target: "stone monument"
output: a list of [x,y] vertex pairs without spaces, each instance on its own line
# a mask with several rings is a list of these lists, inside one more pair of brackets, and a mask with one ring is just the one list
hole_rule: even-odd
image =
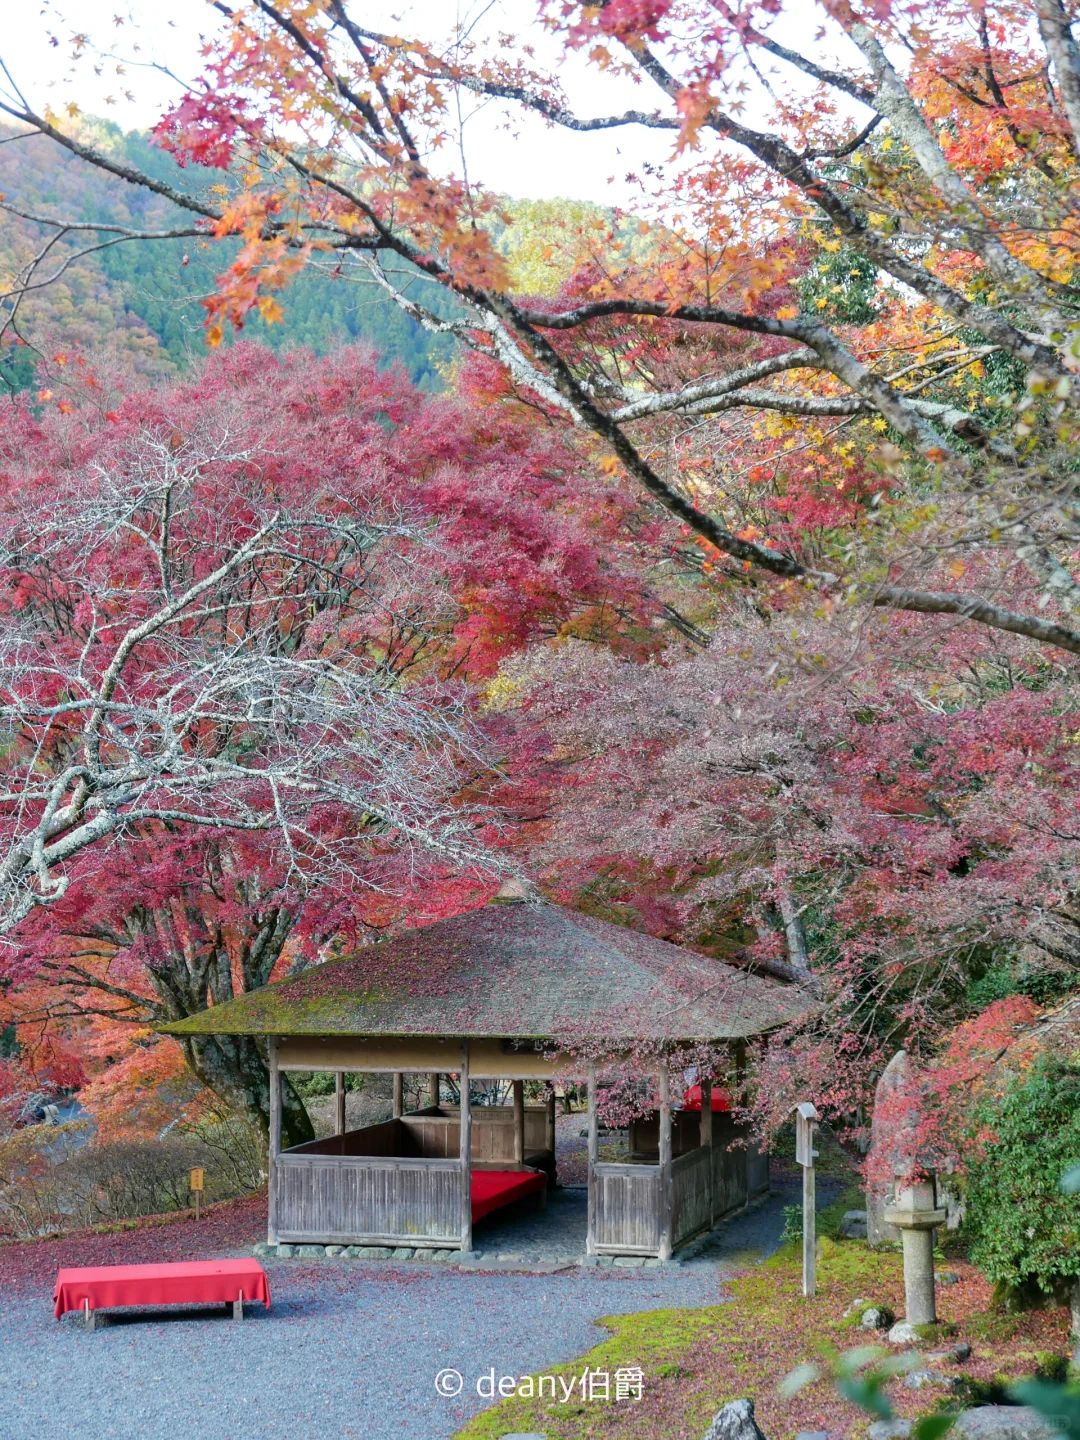
[[[898,1092],[905,1090],[910,1082],[910,1069],[907,1052],[902,1049],[894,1055],[883,1072],[876,1087],[868,1164],[874,1162],[879,1170],[883,1168],[882,1162],[895,1147],[896,1138],[893,1132],[892,1099]],[[867,1240],[871,1246],[900,1243],[901,1235],[899,1228],[884,1221],[884,1210],[893,1200],[894,1187],[891,1181],[885,1188],[871,1180],[866,1190]],[[896,1172],[895,1163],[887,1166],[890,1176]]]

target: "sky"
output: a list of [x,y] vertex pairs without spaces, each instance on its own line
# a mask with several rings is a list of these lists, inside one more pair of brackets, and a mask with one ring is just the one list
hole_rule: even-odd
[[[87,113],[109,116],[125,129],[150,127],[179,87],[151,66],[165,64],[180,81],[198,74],[201,36],[212,32],[220,16],[201,0],[8,0],[0,43],[0,56],[30,105],[39,111],[48,104],[58,111],[72,99]],[[629,205],[640,192],[624,178],[648,160],[660,164],[671,158],[671,137],[638,129],[585,135],[549,127],[536,116],[516,116],[512,131],[492,122],[491,112],[467,116],[463,132],[470,178],[501,194],[537,199],[561,196],[609,205]],[[535,23],[536,0],[363,0],[363,21],[371,27],[437,36],[459,17],[491,32],[528,33],[541,61],[555,61],[559,52]],[[653,97],[628,81],[601,79],[576,55],[559,66],[562,84],[580,114],[594,114],[628,106],[651,109]],[[89,33],[94,45],[117,56],[103,63],[89,56],[72,66],[70,37],[77,32]],[[94,75],[95,63],[102,63],[101,75]]]

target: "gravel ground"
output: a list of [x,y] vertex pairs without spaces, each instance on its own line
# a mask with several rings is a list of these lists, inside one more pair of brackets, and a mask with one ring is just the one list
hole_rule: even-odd
[[[788,1194],[781,1194],[729,1224],[707,1258],[673,1268],[642,1270],[575,1270],[547,1276],[470,1273],[414,1263],[378,1266],[356,1262],[267,1262],[274,1305],[268,1313],[258,1305],[241,1325],[212,1312],[117,1318],[88,1335],[77,1318],[53,1319],[50,1295],[56,1265],[243,1253],[236,1231],[260,1218],[257,1205],[239,1209],[196,1245],[189,1239],[194,1224],[110,1237],[11,1248],[0,1267],[0,1434],[7,1440],[51,1440],[60,1437],[172,1440],[177,1436],[279,1440],[442,1440],[488,1402],[477,1395],[477,1379],[493,1367],[496,1375],[526,1375],[579,1355],[602,1338],[594,1322],[604,1315],[714,1303],[721,1297],[723,1273],[776,1247]],[[435,1393],[435,1375],[446,1367],[462,1372],[465,1387],[457,1398],[445,1400]]]

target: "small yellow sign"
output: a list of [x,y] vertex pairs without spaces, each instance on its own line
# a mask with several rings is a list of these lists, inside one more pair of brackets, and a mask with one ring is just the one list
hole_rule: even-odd
[[196,1193],[204,1191],[205,1187],[205,1172],[204,1168],[192,1168],[190,1176],[190,1188],[191,1192]]

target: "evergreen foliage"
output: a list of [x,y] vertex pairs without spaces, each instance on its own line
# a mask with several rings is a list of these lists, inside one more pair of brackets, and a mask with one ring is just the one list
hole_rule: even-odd
[[1080,1196],[1063,1191],[1061,1179],[1080,1159],[1080,1068],[1050,1056],[1040,1056],[1028,1072],[1011,1078],[1001,1094],[984,1103],[976,1114],[975,1132],[984,1142],[975,1145],[967,1163],[967,1222],[972,1234],[972,1260],[998,1285],[1015,1289],[1036,1287],[1047,1296],[1080,1275]]
[[[324,355],[340,344],[361,341],[376,351],[382,367],[400,363],[416,386],[431,391],[443,389],[443,372],[452,364],[458,346],[452,337],[429,334],[389,298],[358,266],[338,266],[336,258],[303,273],[280,297],[284,322],[268,324],[254,312],[242,335],[281,352],[302,347]],[[145,326],[178,371],[206,354],[204,297],[213,294],[217,275],[232,261],[241,241],[204,242],[194,238],[112,245],[78,262],[77,271],[88,271],[114,293],[125,324]],[[150,231],[189,225],[191,218],[154,194],[113,180],[80,164],[47,139],[6,157],[5,180],[17,178],[23,190],[32,174],[34,197],[43,209],[74,214],[88,222],[129,224]],[[180,167],[172,156],[135,131],[126,135],[112,123],[94,121],[94,141],[118,160],[132,164],[151,177],[192,194],[222,183],[222,173],[195,165]],[[35,352],[26,345],[0,349],[0,384],[8,392],[30,389],[37,383]],[[430,310],[444,318],[456,313],[455,303],[445,290],[417,273],[407,289]],[[63,310],[46,318],[50,339],[78,344],[90,337],[75,333]],[[398,261],[387,266],[397,285],[408,278],[408,264]],[[103,319],[101,338],[117,326],[116,315]],[[41,242],[37,227],[27,227],[27,238]],[[76,318],[85,325],[88,313],[85,303]],[[37,329],[31,317],[28,334],[32,340]],[[0,249],[4,253],[14,244],[11,238]]]

